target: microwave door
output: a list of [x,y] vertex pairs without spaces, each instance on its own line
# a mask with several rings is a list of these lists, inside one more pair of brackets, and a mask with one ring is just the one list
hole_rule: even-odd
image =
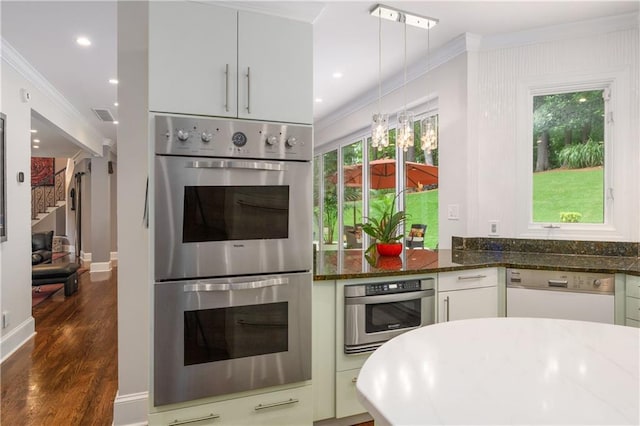
[[267,161],[224,160],[156,156],[156,186],[155,215],[156,279],[177,279],[207,276],[224,276],[303,271],[310,270],[312,264],[311,235],[308,229],[308,221],[312,214],[311,185],[311,171],[307,163]]

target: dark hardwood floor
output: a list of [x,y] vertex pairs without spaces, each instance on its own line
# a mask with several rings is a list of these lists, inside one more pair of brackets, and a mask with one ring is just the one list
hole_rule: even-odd
[[1,365],[1,400],[0,425],[111,425],[113,418],[113,402],[117,388],[117,270],[113,269],[110,273],[91,274],[87,272],[80,275],[78,293],[65,298],[62,290],[32,309],[36,324],[36,335]]

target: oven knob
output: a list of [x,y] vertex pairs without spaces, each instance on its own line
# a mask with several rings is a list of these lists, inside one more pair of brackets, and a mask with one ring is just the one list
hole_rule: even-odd
[[599,279],[595,279],[593,282],[593,286],[596,287],[596,288],[601,286],[601,280]]
[[201,139],[203,143],[209,143],[212,139],[212,133],[206,132],[202,132],[201,135]]
[[267,145],[271,146],[275,145],[278,141],[278,138],[275,136],[269,136],[268,138],[267,136],[266,143]]
[[188,140],[190,136],[188,131],[187,131],[180,129],[177,133],[177,137],[179,141],[184,142]]
[[295,137],[291,137],[286,140],[286,145],[289,147],[294,147],[297,143],[297,139]]

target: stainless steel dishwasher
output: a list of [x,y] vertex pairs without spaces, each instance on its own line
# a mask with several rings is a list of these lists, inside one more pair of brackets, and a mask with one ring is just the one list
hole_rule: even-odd
[[507,317],[531,317],[579,320],[614,324],[614,292],[615,278],[614,274],[541,270],[513,269],[507,269],[507,286],[506,309]]

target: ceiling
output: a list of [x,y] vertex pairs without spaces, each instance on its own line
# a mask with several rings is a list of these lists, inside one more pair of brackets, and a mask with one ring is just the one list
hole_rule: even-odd
[[[105,139],[116,141],[116,125],[99,120],[90,108],[109,108],[117,121],[116,88],[107,81],[115,77],[117,69],[116,1],[13,1],[1,0],[1,35],[66,98]],[[357,1],[307,2],[229,1],[221,4],[284,16],[313,23],[314,33],[314,97],[323,100],[314,104],[314,120],[319,121],[362,96],[378,90],[378,20],[368,14],[377,1]],[[463,33],[468,32],[483,36],[510,33],[560,24],[639,11],[639,1],[497,1],[438,1],[434,2],[408,1],[403,2],[389,1],[384,4],[420,15],[438,18],[440,23],[430,31],[429,38],[432,52]],[[384,80],[397,76],[403,69],[403,25],[394,22],[382,21],[382,72]],[[427,39],[426,31],[408,26],[407,33],[407,64],[426,63]],[[74,43],[79,35],[87,35],[92,41],[91,47],[83,48]],[[334,72],[342,72],[342,78],[331,77]],[[48,141],[41,137],[41,146],[46,148]]]

